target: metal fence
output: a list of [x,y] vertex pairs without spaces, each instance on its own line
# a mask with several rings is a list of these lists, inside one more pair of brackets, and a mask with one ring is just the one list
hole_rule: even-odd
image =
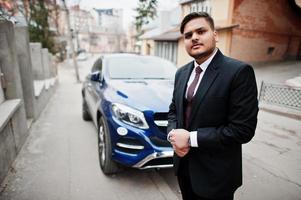
[[284,85],[273,84],[262,82],[260,91],[259,100],[261,102],[263,102],[291,108],[299,110],[301,110],[301,88],[293,87],[288,86]]

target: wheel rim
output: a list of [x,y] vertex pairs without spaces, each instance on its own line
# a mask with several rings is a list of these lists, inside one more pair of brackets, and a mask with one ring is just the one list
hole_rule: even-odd
[[100,125],[99,130],[99,153],[101,165],[104,166],[105,161],[106,157],[105,152],[106,148],[105,147],[105,143],[104,138],[105,140],[104,136],[105,137],[104,133],[104,129],[103,125]]

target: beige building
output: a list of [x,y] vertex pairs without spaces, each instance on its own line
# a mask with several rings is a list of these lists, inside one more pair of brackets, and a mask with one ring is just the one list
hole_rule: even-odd
[[[207,12],[214,18],[215,22],[215,26],[218,32],[218,40],[217,47],[226,55],[230,55],[231,35],[232,29],[238,26],[237,24],[233,24],[231,18],[232,20],[232,16],[233,4],[234,0],[204,0],[206,1],[198,0],[187,0],[181,2],[182,12],[182,18],[191,12],[203,11]],[[181,36],[178,41],[179,49],[182,50],[178,52],[178,60],[177,65],[181,66],[191,60],[191,57],[187,54],[185,50],[183,38]]]
[[178,50],[178,40],[180,36],[178,29],[180,23],[181,17],[181,9],[179,5],[178,7],[170,11],[160,11],[158,14],[158,18],[150,25],[144,28],[145,33],[139,38],[142,39],[141,54],[146,55],[154,55],[165,58],[177,64]]
[[90,11],[90,12],[95,20],[91,30],[90,39],[90,52],[101,53],[109,53],[122,52],[126,51],[127,39],[124,31],[122,26],[123,16],[123,9],[94,9]]
[[[210,13],[214,19],[216,28],[218,32],[219,40],[217,44],[218,48],[226,55],[248,62],[255,62],[274,61],[286,59],[301,59],[301,24],[300,7],[296,9],[298,1],[293,1],[281,0],[276,3],[272,0],[180,0],[181,14],[181,19],[190,12],[203,11]],[[187,55],[185,50],[182,37],[179,32],[179,25],[176,27],[144,39],[142,51],[145,54],[152,54],[169,59],[178,65],[179,67],[193,59]],[[158,53],[158,46],[164,45],[165,49],[162,54]],[[169,55],[175,55],[172,59]]]
[[[89,52],[96,53],[107,53],[124,51],[126,49],[127,41],[124,30],[122,28],[123,15],[122,14],[122,9],[93,9],[89,11],[84,10],[79,7],[79,5],[74,5],[76,6],[70,7],[70,24],[72,32],[74,46],[78,49],[84,49]],[[66,37],[67,33],[66,18],[65,12],[61,12],[59,23],[59,32]]]

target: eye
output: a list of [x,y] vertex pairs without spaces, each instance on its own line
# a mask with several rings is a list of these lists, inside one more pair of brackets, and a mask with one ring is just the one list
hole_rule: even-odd
[[205,33],[207,31],[203,30],[198,30],[197,33],[201,35]]
[[186,39],[190,39],[192,37],[192,33],[188,33],[184,35],[185,40]]

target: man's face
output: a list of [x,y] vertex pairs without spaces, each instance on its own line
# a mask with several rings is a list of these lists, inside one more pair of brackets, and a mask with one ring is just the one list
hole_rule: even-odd
[[205,19],[206,18],[195,18],[190,21],[185,25],[183,34],[184,38],[184,42],[187,53],[192,57],[196,59],[200,59],[206,57],[211,54],[214,50],[216,46],[217,38],[218,40],[216,31],[212,30],[209,24]]

